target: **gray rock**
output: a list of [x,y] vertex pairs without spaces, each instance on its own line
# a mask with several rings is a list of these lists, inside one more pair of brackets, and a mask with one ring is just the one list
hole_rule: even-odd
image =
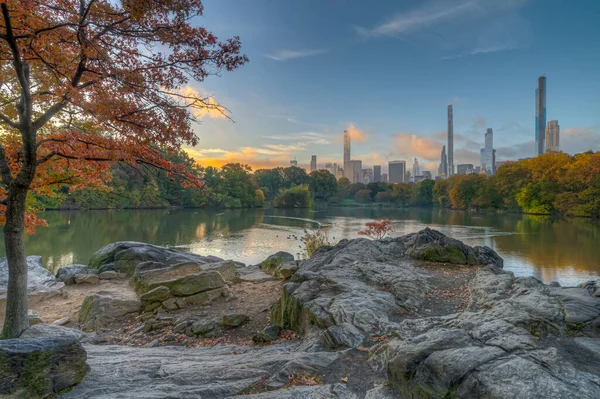
[[362,344],[365,338],[364,334],[350,323],[342,323],[342,324],[329,327],[321,336],[321,342],[324,346],[332,349],[343,348],[343,347],[354,348]]
[[35,338],[0,340],[0,396],[21,397],[25,398],[46,397],[65,392],[70,388],[79,383],[85,376],[88,370],[85,351],[77,339],[72,338]]
[[271,342],[277,339],[281,330],[282,329],[278,326],[273,325],[268,327],[254,335],[252,339],[253,343],[258,344],[262,344],[266,343]]
[[85,335],[85,333],[79,330],[65,327],[59,325],[51,324],[45,324],[43,323],[32,326],[23,332],[19,338],[21,339],[48,338],[72,338],[77,340],[81,340]]
[[35,325],[42,323],[40,311],[29,309],[28,310],[28,321],[30,326]]
[[224,315],[222,319],[220,324],[227,327],[237,327],[241,325],[249,320],[249,318],[247,315],[234,313],[235,314],[228,314]]
[[134,293],[127,291],[103,291],[87,297],[83,301],[79,314],[79,321],[84,330],[93,330],[101,328],[118,318],[127,314],[140,311],[141,307],[141,302]]
[[277,278],[289,278],[294,273],[298,270],[298,266],[294,260],[294,256],[286,252],[281,251],[270,256],[262,262],[260,264],[260,269],[267,273],[272,275]]
[[78,264],[67,266],[59,268],[56,275],[57,280],[62,282],[66,285],[71,285],[76,284],[75,279],[75,275],[80,274],[88,274],[89,270],[86,265]]
[[314,399],[358,399],[360,398],[343,384],[335,384],[331,385],[327,385],[317,386],[295,386],[274,391],[250,395],[236,396],[233,398],[246,399]]
[[273,275],[263,272],[258,265],[251,265],[253,266],[241,267],[237,268],[238,279],[242,281],[257,283],[274,280],[277,279]]
[[169,289],[165,286],[159,286],[141,295],[140,298],[143,306],[156,302],[162,302],[170,298],[170,293]]
[[76,284],[98,284],[100,280],[98,276],[99,275],[91,274],[75,274],[74,279]]
[[216,334],[211,334],[218,328],[217,324],[213,321],[207,320],[203,320],[195,322],[190,326],[191,330],[194,335],[199,336],[206,337],[213,336]]
[[65,316],[65,317],[58,319],[52,322],[53,325],[57,325],[61,326],[69,323],[70,321],[70,316]]
[[216,271],[207,271],[188,275],[178,278],[153,283],[149,284],[148,289],[151,290],[159,286],[166,286],[174,296],[189,296],[198,293],[224,287],[225,283],[220,273]]
[[129,276],[133,275],[138,265],[147,262],[154,262],[163,266],[167,267],[181,263],[192,262],[201,264],[219,262],[224,260],[211,256],[206,257],[198,255],[174,250],[145,243],[129,242],[116,242],[105,246],[101,248],[92,255],[88,266],[93,269],[101,269],[103,265],[110,264],[116,271],[125,273]]
[[187,305],[206,305],[218,298],[222,296],[226,296],[229,292],[226,285],[225,287],[207,291],[202,292],[182,298]]
[[[27,288],[28,304],[30,308],[35,308],[48,299],[62,294],[64,286],[63,282],[59,281],[49,272],[43,266],[41,256],[27,256],[28,275]],[[0,322],[3,322],[5,315],[7,286],[8,280],[8,265],[5,257],[0,260]]]
[[111,280],[118,279],[120,278],[119,273],[113,270],[106,270],[108,271],[104,271],[98,274],[99,279],[102,280]]

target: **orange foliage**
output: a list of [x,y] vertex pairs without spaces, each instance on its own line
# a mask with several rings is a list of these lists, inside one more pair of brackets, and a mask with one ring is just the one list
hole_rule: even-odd
[[368,236],[369,238],[378,240],[384,238],[388,232],[392,232],[394,228],[391,220],[386,218],[378,218],[374,221],[365,223],[366,229],[358,232],[359,236],[360,235]]

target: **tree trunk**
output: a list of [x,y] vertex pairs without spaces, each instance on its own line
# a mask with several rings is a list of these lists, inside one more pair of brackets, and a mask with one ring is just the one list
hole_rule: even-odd
[[24,241],[24,225],[25,205],[28,186],[24,187],[20,185],[13,184],[9,193],[6,214],[6,223],[4,227],[4,241],[9,272],[5,321],[1,337],[2,339],[17,338],[29,327],[28,316],[27,279],[28,269]]

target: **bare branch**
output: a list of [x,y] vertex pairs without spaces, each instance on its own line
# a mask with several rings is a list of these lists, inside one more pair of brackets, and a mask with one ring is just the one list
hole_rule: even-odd
[[13,128],[18,129],[19,127],[20,126],[16,123],[15,123],[9,118],[3,114],[0,114],[0,122],[5,122],[3,123]]

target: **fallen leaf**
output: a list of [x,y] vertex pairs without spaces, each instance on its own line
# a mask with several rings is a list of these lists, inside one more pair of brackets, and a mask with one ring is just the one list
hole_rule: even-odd
[[341,378],[341,381],[345,383],[347,383],[349,378],[348,376]]

